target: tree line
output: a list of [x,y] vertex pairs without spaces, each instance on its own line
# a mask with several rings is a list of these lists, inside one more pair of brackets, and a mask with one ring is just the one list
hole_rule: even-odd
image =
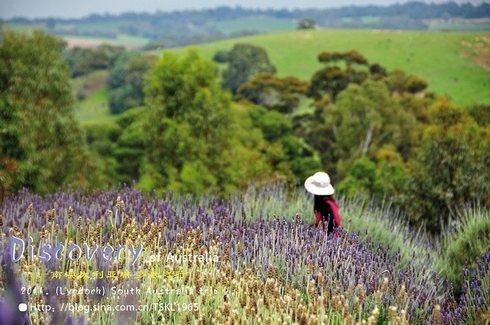
[[92,14],[86,17],[75,19],[49,18],[29,19],[21,17],[13,18],[5,22],[13,24],[45,24],[49,27],[61,23],[67,24],[113,22],[134,20],[155,23],[159,21],[182,21],[186,23],[192,23],[196,26],[200,26],[212,21],[232,20],[252,16],[267,16],[276,18],[299,19],[306,17],[311,17],[315,19],[319,17],[342,18],[351,18],[367,16],[380,16],[385,17],[405,15],[413,19],[445,19],[449,16],[455,18],[482,18],[490,16],[490,4],[483,2],[477,6],[469,2],[459,4],[453,1],[449,1],[445,3],[429,3],[417,1],[411,1],[402,4],[398,3],[385,6],[368,5],[364,6],[353,5],[327,9],[296,9],[292,10],[282,9],[250,9],[239,6],[233,7],[221,6],[211,9],[175,11],[169,12],[141,13],[129,12],[116,15],[110,14]]
[[[164,12],[158,11],[154,13],[124,13],[119,15],[103,14],[105,15],[93,14],[80,19],[63,19],[51,18],[30,20],[20,17],[11,19],[5,22],[12,24],[31,25],[44,25],[47,32],[57,35],[78,35],[92,37],[106,37],[113,38],[120,34],[142,37],[150,40],[150,46],[169,48],[215,41],[233,37],[246,36],[264,32],[253,27],[230,33],[220,30],[209,23],[252,17],[262,16],[299,21],[306,18],[313,20],[317,25],[326,28],[365,28],[413,30],[425,30],[430,28],[424,20],[431,19],[470,18],[479,18],[490,17],[490,4],[486,3],[475,5],[469,3],[461,4],[450,2],[440,4],[419,2],[409,2],[402,4],[395,4],[387,6],[347,6],[331,9],[316,9],[274,10],[246,9],[238,6],[234,8],[221,6],[213,9]],[[379,18],[374,21],[365,22],[361,19],[366,16]],[[101,23],[111,23],[108,31]],[[99,24],[100,28],[93,28],[94,24]],[[116,29],[112,28],[114,24],[118,25]],[[84,27],[93,24],[89,29]],[[85,28],[77,28],[78,24]],[[67,30],[64,26],[71,25]]]
[[24,187],[41,194],[52,192],[64,183],[93,187],[104,187],[112,183],[133,183],[145,190],[169,190],[192,194],[210,193],[225,196],[232,192],[243,189],[252,181],[284,180],[294,187],[315,171],[324,170],[330,174],[339,193],[348,196],[365,195],[378,200],[390,198],[406,212],[414,226],[425,225],[436,234],[449,219],[451,208],[469,201],[489,205],[490,176],[487,171],[490,161],[490,111],[488,106],[459,107],[448,99],[426,91],[427,81],[400,70],[389,71],[379,63],[373,63],[357,51],[319,53],[316,59],[324,65],[306,81],[291,77],[279,78],[264,49],[250,44],[236,44],[231,50],[216,52],[213,62],[204,62],[195,49],[182,57],[166,52],[160,59],[147,54],[103,48],[90,51],[100,51],[104,64],[91,66],[108,69],[109,107],[118,117],[115,123],[94,123],[80,127],[74,118],[73,106],[74,100],[69,78],[77,69],[78,60],[69,61],[61,41],[38,31],[29,36],[2,30],[3,43],[0,47],[0,134],[0,195],[6,196]]

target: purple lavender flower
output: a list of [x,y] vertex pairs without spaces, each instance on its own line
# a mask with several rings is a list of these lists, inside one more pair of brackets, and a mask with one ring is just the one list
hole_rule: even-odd
[[4,294],[3,301],[0,301],[0,324],[11,325],[20,325],[29,324],[29,319],[27,314],[27,310],[22,310],[22,306],[27,307],[26,302],[21,292],[21,282],[17,279],[9,250],[4,248],[2,251],[1,262],[2,276],[2,280],[4,284]]

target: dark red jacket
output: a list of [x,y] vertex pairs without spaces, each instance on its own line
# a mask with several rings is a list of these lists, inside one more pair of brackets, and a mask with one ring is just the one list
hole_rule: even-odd
[[317,197],[315,200],[315,204],[314,208],[316,219],[315,223],[317,227],[321,227],[326,230],[328,234],[333,233],[334,229],[341,226],[341,220],[338,206],[335,200],[331,197]]

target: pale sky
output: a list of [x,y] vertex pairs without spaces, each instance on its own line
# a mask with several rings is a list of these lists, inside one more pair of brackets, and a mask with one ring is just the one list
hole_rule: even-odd
[[[61,18],[78,18],[87,16],[93,13],[102,14],[108,13],[113,14],[119,14],[125,12],[144,12],[153,13],[158,10],[165,12],[180,10],[215,8],[219,6],[235,7],[240,6],[244,8],[266,9],[270,8],[275,9],[336,8],[349,5],[358,5],[363,6],[371,4],[385,6],[397,3],[404,3],[409,1],[389,0],[348,0],[344,1],[326,0],[321,1],[317,0],[211,0],[204,1],[188,0],[76,0],[0,0],[0,19],[9,19],[14,17],[35,18],[46,18],[50,17]],[[489,1],[477,0],[456,0],[457,3],[470,3],[476,5]],[[432,0],[424,2],[431,3],[446,3],[448,0]]]

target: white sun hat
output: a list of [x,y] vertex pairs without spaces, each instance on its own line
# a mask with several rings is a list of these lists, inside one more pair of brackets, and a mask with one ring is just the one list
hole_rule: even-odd
[[331,195],[334,193],[334,189],[331,183],[330,178],[328,174],[324,172],[318,172],[306,179],[304,185],[306,190],[310,193],[316,195]]

